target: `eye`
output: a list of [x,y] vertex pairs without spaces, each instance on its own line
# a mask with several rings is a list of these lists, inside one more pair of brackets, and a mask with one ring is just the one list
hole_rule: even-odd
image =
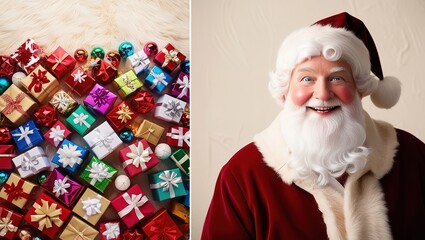
[[344,81],[344,78],[343,78],[339,76],[335,76],[331,78],[331,81]]
[[312,78],[307,76],[308,77],[302,77],[301,80],[303,82],[310,82],[314,80]]

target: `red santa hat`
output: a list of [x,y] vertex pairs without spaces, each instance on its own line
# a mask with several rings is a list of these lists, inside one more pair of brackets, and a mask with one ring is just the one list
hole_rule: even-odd
[[390,108],[398,102],[401,92],[401,88],[399,80],[390,76],[384,77],[381,66],[379,55],[376,46],[370,33],[364,23],[360,20],[352,16],[346,12],[343,12],[318,21],[314,24],[325,25],[329,25],[335,28],[344,28],[354,33],[356,37],[362,41],[368,50],[371,64],[371,70],[374,75],[380,79],[379,83],[371,95],[371,100],[377,107],[384,108]]

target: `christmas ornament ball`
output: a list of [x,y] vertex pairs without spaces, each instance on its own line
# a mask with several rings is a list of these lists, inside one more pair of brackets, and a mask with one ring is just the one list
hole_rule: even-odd
[[157,145],[155,149],[155,154],[158,158],[159,159],[163,160],[167,159],[171,156],[172,152],[171,153],[171,148],[168,144],[164,143],[161,143]]
[[158,52],[158,47],[156,43],[154,42],[147,42],[144,46],[144,51],[148,57],[154,57]]
[[124,175],[120,175],[118,176],[117,176],[114,183],[116,188],[121,191],[124,191],[128,189],[130,185],[130,180],[128,176]]
[[0,77],[0,94],[4,93],[11,84],[11,83],[8,79],[4,77]]
[[82,63],[86,61],[88,57],[88,54],[86,50],[82,48],[77,49],[74,53],[74,57],[78,62]]
[[14,84],[19,87],[21,87],[21,82],[27,75],[25,73],[21,72],[17,72],[13,74],[12,79],[13,84]]
[[4,170],[0,170],[0,183],[5,183],[8,179],[10,175],[10,172]]
[[104,59],[105,56],[105,52],[103,48],[99,46],[97,46],[93,48],[90,55],[91,55],[91,58],[97,58]]
[[118,50],[119,54],[121,55],[123,59],[124,59],[134,54],[134,47],[132,43],[128,42],[123,42],[119,45]]

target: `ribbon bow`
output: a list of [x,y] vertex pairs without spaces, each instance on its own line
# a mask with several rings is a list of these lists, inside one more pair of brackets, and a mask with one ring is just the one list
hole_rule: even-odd
[[190,145],[190,130],[189,130],[185,133],[183,133],[183,127],[176,127],[178,128],[173,128],[171,129],[171,133],[167,133],[167,136],[171,137],[173,139],[179,140],[178,141],[177,145],[180,147],[184,146],[183,145],[183,140],[189,147]]
[[20,179],[16,186],[14,182],[10,183],[12,184],[7,184],[7,183],[4,185],[5,191],[8,196],[7,201],[11,202],[11,201],[20,199],[21,198],[26,198],[26,200],[29,196],[29,194],[25,192],[24,192],[23,188],[24,180]]
[[[111,149],[110,145],[113,141],[113,137],[111,135],[114,133],[106,133],[102,134],[100,129],[98,128],[94,131],[96,136],[93,142],[96,143],[92,146],[91,147],[93,148],[99,145],[103,145],[105,147],[109,149]],[[108,135],[105,136],[104,134],[108,134]]]
[[125,123],[133,117],[130,115],[135,114],[130,110],[129,106],[125,105],[121,105],[116,113],[117,113],[118,117],[121,121],[121,123]]
[[137,56],[134,60],[133,63],[133,67],[135,68],[140,66],[144,66],[148,63],[145,61],[149,59],[148,58],[146,55],[142,54],[137,54]]
[[56,93],[53,97],[50,103],[54,106],[59,109],[66,109],[70,103],[72,99],[66,93],[62,91],[61,91],[57,93]]
[[65,130],[63,129],[61,129],[60,125],[55,126],[57,127],[52,127],[50,130],[49,134],[49,138],[53,139],[55,147],[56,145],[57,147],[62,140],[63,142]]
[[34,56],[33,53],[37,52],[36,51],[36,49],[33,49],[34,41],[31,39],[26,39],[28,40],[24,44],[19,47],[16,53],[13,57],[15,57],[24,67],[29,66],[37,61],[39,58]]
[[85,81],[85,77],[86,79],[87,75],[85,75],[85,73],[79,69],[78,69],[76,73],[73,75],[74,81],[75,82],[81,83]]
[[34,72],[31,74],[32,80],[28,88],[29,91],[32,91],[33,86],[34,88],[34,92],[39,93],[37,92],[41,92],[43,86],[41,86],[45,83],[49,83],[51,81],[46,77],[47,71],[42,71],[40,68],[37,73]]
[[20,92],[14,99],[10,96],[7,94],[5,94],[1,95],[1,97],[5,102],[5,107],[2,111],[5,115],[9,115],[10,114],[15,110],[16,110],[20,113],[26,116],[28,116],[28,115],[24,110],[21,104],[22,100],[25,99],[25,94],[22,92]]
[[139,208],[143,206],[147,201],[148,203],[148,199],[146,196],[142,196],[142,194],[131,194],[131,197],[127,192],[122,195],[122,196],[128,205],[125,208],[118,212],[118,215],[122,218],[134,210],[139,221],[140,220],[144,218],[144,216],[142,213]]
[[93,162],[90,168],[90,165],[87,169],[90,173],[89,172],[89,176],[92,180],[90,182],[91,185],[95,185],[98,180],[100,182],[108,178],[112,177],[112,173],[111,175],[108,171],[108,169],[104,163],[101,163]]
[[13,133],[12,136],[19,137],[17,140],[18,142],[22,140],[23,139],[25,139],[26,144],[31,147],[32,147],[32,143],[30,138],[29,136],[30,134],[34,134],[34,130],[32,128],[31,130],[28,124],[25,127],[25,128],[22,126],[19,127],[19,133]]
[[188,91],[190,88],[190,83],[188,78],[187,75],[184,75],[183,80],[179,78],[177,80],[176,84],[179,84],[179,88],[182,89],[180,93],[177,97],[179,99],[186,95]]
[[85,214],[84,218],[86,219],[91,216],[101,213],[101,205],[102,207],[101,200],[100,202],[101,196],[97,194],[96,198],[90,198],[88,197],[87,199],[82,201],[83,207],[84,212],[85,210]]
[[108,98],[109,91],[104,88],[97,88],[95,91],[90,93],[90,94],[92,97],[95,104],[99,107],[108,103],[109,97]]
[[165,74],[162,72],[158,74],[154,72],[149,73],[154,77],[153,82],[152,80],[152,85],[150,87],[151,90],[155,88],[159,83],[161,83],[165,86],[169,85],[167,84],[169,83],[165,80],[166,78]]
[[69,193],[67,189],[68,188],[72,185],[71,184],[66,182],[70,179],[66,176],[62,179],[56,179],[54,182],[53,193],[55,193],[55,196],[58,197],[66,193]]
[[63,223],[63,222],[60,218],[60,217],[62,213],[62,209],[60,208],[58,209],[56,203],[52,203],[49,207],[49,202],[43,199],[41,199],[42,204],[41,206],[37,203],[34,204],[35,212],[35,214],[31,215],[31,221],[34,222],[38,222],[39,226],[38,229],[43,232],[44,227],[47,229],[53,227],[53,223],[54,224],[58,227],[60,227]]
[[165,114],[173,119],[177,118],[178,119],[183,113],[183,108],[178,101],[169,100],[168,103],[165,103],[163,104],[166,109],[165,112]]
[[[9,232],[16,232],[18,228],[16,228],[18,227],[13,225],[13,220],[11,220],[12,212],[7,210],[7,216],[0,219],[0,236],[3,237]],[[1,210],[0,213],[1,215]]]
[[89,116],[83,113],[78,114],[74,112],[72,114],[75,118],[73,119],[73,123],[78,125],[81,126],[84,124],[87,128],[90,128],[90,125],[86,120],[88,117]]
[[23,171],[36,171],[36,167],[39,163],[40,162],[36,159],[41,156],[40,155],[34,156],[31,155],[27,152],[25,152],[23,156],[23,159],[21,163],[21,167]]
[[125,85],[126,86],[132,90],[133,91],[137,90],[136,89],[136,88],[133,81],[130,80],[126,74],[122,75],[121,78],[122,78]]
[[67,145],[63,145],[63,147],[58,150],[59,158],[59,162],[62,163],[62,164],[64,168],[68,166],[72,168],[73,167],[75,163],[80,164],[81,164],[82,160],[80,157],[82,156],[81,150],[77,150],[78,147],[75,145],[69,144],[65,144]]
[[168,170],[166,170],[158,176],[158,177],[164,181],[159,182],[161,183],[150,184],[150,188],[156,189],[161,187],[163,192],[168,191],[169,191],[170,195],[170,198],[174,198],[175,196],[175,194],[174,187],[179,188],[178,183],[181,183],[182,181],[181,177],[178,177],[176,173]]
[[147,168],[146,163],[150,161],[151,159],[150,154],[154,153],[153,152],[149,146],[145,149],[142,143],[143,142],[139,142],[137,146],[137,148],[135,144],[130,145],[129,147],[131,151],[125,155],[130,158],[123,163],[124,168],[131,164],[135,166],[137,168],[142,167],[140,168],[145,169]]
[[164,56],[164,61],[161,67],[162,68],[163,68],[171,61],[175,62],[177,64],[181,63],[180,62],[180,60],[178,56],[179,51],[174,49],[172,49],[169,51],[165,48],[163,48],[162,51],[165,55]]
[[63,62],[69,55],[61,49],[62,50],[59,52],[63,54],[59,57],[54,54],[56,53],[52,53],[52,54],[55,59],[55,63],[52,68],[54,70],[60,65],[58,64],[62,64],[66,65]]
[[119,224],[117,223],[105,223],[105,227],[106,229],[102,234],[104,237],[105,235],[106,240],[110,240],[116,238],[120,235],[120,231]]
[[153,233],[155,234],[155,239],[163,239],[167,240],[169,239],[173,240],[177,240],[176,236],[177,232],[176,229],[173,228],[169,226],[165,226],[168,224],[164,221],[160,221],[156,220],[158,221],[154,221],[154,223],[150,228],[149,230]]

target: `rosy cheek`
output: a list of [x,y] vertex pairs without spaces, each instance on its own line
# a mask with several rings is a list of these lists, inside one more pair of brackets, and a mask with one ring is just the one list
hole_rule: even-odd
[[355,90],[352,89],[348,87],[343,87],[345,88],[341,88],[333,92],[344,104],[349,104],[353,101],[355,93]]
[[295,105],[300,106],[304,105],[312,96],[312,91],[309,90],[305,88],[298,88],[300,89],[295,89],[291,92],[291,96],[292,100]]

